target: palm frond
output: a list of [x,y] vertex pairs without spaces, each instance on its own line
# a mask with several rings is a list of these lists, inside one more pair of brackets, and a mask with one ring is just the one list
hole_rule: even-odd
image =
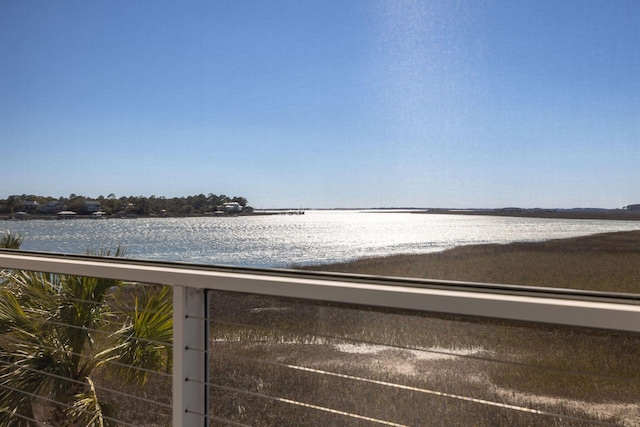
[[2,359],[5,363],[0,378],[0,382],[3,386],[0,390],[0,400],[2,407],[2,414],[0,414],[0,425],[31,425],[22,423],[24,417],[33,418],[34,405],[39,400],[38,396],[51,396],[51,386],[55,379],[46,374],[46,370],[56,364],[54,355],[38,346],[29,344],[17,344],[10,354],[3,351]]
[[26,305],[30,308],[44,308],[47,310],[51,309],[52,298],[56,293],[56,288],[51,279],[51,275],[43,273],[19,270],[15,270],[5,275],[5,286],[14,293],[22,305]]
[[0,248],[15,249],[20,249],[24,239],[20,234],[12,234],[9,230],[5,230],[0,237]]
[[68,342],[75,353],[81,353],[86,349],[92,348],[94,343],[93,332],[105,326],[108,320],[110,309],[105,300],[106,293],[111,286],[113,282],[100,279],[65,275],[59,277],[60,285],[59,305],[54,317],[57,324],[70,325],[60,331],[64,334],[64,339]]
[[30,321],[15,295],[6,289],[2,289],[0,292],[0,334],[6,334],[10,332],[22,335],[24,334],[31,335],[35,333],[32,322]]
[[[4,286],[0,291],[0,330],[5,342],[3,352],[4,369],[0,377],[3,387],[0,396],[0,425],[20,425],[20,421],[28,418],[39,396],[45,396],[56,401],[71,404],[75,393],[79,392],[76,380],[83,377],[95,367],[97,362],[85,351],[86,343],[91,340],[91,331],[85,326],[96,327],[101,325],[100,317],[103,313],[101,305],[71,298],[60,289],[67,284],[67,277],[16,270],[6,274]],[[80,287],[85,283],[72,280],[68,281]],[[40,401],[39,406],[48,406]],[[61,411],[54,411],[54,417]]]
[[0,360],[2,363],[0,366],[0,382],[3,386],[0,389],[0,425],[14,427],[30,427],[34,425],[32,421],[34,417],[32,401],[33,397],[27,393],[25,389],[15,387],[20,385],[12,381],[11,374],[16,371],[13,367],[13,356],[0,348]]
[[[67,275],[59,275],[57,280],[60,297],[60,304],[57,313],[57,321],[72,326],[65,330],[67,339],[76,353],[81,353],[87,348],[91,349],[94,345],[94,340],[91,331],[99,330],[105,326],[112,315],[110,306],[107,301],[107,297],[113,290],[122,286],[122,282],[118,280],[101,278]],[[111,250],[103,250],[98,254],[102,256],[111,256]],[[119,246],[114,256],[124,256],[124,251]]]
[[[171,293],[168,287],[149,292],[149,287],[124,286],[120,281],[104,279],[13,270],[2,270],[0,277],[0,385],[0,425],[24,427],[49,422],[55,425],[73,425],[108,426],[115,410],[101,401],[90,376],[98,366],[105,369],[104,374],[113,369],[114,364],[106,364],[110,360],[118,361],[116,372],[122,378],[145,383],[148,373],[135,368],[154,370],[171,367],[171,346],[173,330]],[[96,332],[113,330],[109,325],[114,320],[124,321],[124,325],[115,333],[95,338]],[[123,312],[118,311],[117,289],[127,290]],[[124,310],[125,305],[131,306],[132,300],[135,306],[133,312]],[[124,252],[119,248],[114,255],[121,256]],[[60,403],[48,403],[43,397]],[[110,255],[111,251],[104,251],[101,255]]]
[[171,344],[173,336],[173,309],[170,288],[164,287],[157,292],[150,294],[143,294],[141,301],[136,297],[134,314],[127,324],[114,334],[117,343],[111,348],[106,350],[97,356],[105,359],[119,362],[117,370],[122,377],[136,382],[145,383],[148,373],[134,368],[144,368],[152,370],[157,370],[164,366],[168,367],[171,363]]
[[106,427],[115,426],[115,424],[112,420],[115,414],[114,408],[109,404],[100,401],[96,392],[96,388],[94,383],[90,377],[85,377],[88,385],[85,391],[74,396],[74,406],[67,411],[67,418],[70,423],[80,423],[84,426]]

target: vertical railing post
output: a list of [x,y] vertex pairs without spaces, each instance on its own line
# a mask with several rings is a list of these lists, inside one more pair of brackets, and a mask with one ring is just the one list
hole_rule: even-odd
[[207,312],[206,294],[205,290],[179,286],[173,286],[174,327],[173,337],[173,427],[208,426],[207,382],[208,375],[207,351],[208,347]]

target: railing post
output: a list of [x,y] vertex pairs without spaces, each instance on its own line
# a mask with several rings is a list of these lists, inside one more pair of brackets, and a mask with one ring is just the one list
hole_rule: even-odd
[[208,347],[208,336],[206,290],[198,289],[178,285],[173,287],[173,308],[174,312],[173,349],[173,427],[208,426],[208,395],[207,391],[208,369],[207,351]]

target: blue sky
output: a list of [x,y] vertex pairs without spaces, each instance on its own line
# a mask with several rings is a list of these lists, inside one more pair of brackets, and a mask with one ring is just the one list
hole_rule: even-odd
[[407,207],[620,207],[640,201],[640,3],[636,1],[344,1],[260,1],[0,0],[0,143],[4,172],[0,184],[0,199],[15,194],[107,196],[111,194],[173,197],[209,193],[243,196],[256,208]]

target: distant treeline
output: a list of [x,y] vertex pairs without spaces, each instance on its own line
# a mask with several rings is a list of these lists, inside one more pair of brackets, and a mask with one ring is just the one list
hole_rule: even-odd
[[12,195],[5,199],[0,201],[0,213],[9,215],[19,212],[25,212],[29,214],[55,214],[61,211],[72,211],[78,214],[89,214],[98,210],[110,214],[125,213],[135,215],[192,215],[225,210],[225,203],[237,203],[246,213],[253,210],[248,204],[247,199],[243,197],[231,197],[224,195],[218,195],[211,193],[207,195],[201,194],[192,196],[168,198],[161,196],[128,196],[118,197],[114,194],[92,198],[71,193],[68,197],[57,197],[30,195]]

